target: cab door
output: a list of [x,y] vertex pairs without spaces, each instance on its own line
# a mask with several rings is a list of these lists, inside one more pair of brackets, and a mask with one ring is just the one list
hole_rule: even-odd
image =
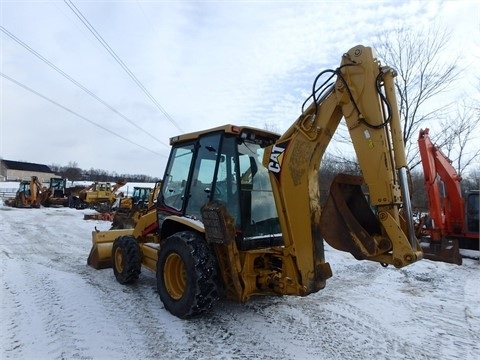
[[200,210],[202,206],[213,199],[214,189],[214,182],[220,156],[219,150],[221,143],[221,137],[223,133],[215,133],[205,135],[199,138],[196,147],[195,155],[190,174],[190,180],[187,184],[188,188],[186,201],[185,214],[200,220],[201,216]]
[[171,153],[164,178],[158,204],[168,207],[174,212],[200,220],[201,216],[200,210],[203,205],[212,199],[215,174],[217,170],[217,164],[222,133],[205,134],[195,141],[190,142],[177,145],[173,147]]
[[173,213],[182,213],[184,208],[185,195],[187,192],[187,186],[194,153],[194,143],[188,143],[176,146],[172,148],[163,181],[157,204],[161,208],[165,207],[171,209]]

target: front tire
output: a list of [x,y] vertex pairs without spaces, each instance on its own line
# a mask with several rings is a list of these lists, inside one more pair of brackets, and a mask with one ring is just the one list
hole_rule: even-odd
[[133,236],[121,236],[114,241],[112,249],[112,259],[114,275],[120,284],[130,284],[137,280],[141,271],[141,255],[139,246],[136,240]]
[[174,315],[180,318],[188,318],[202,313],[210,309],[218,299],[216,261],[204,238],[196,232],[186,231],[171,235],[160,248],[157,264],[157,290],[166,309]]

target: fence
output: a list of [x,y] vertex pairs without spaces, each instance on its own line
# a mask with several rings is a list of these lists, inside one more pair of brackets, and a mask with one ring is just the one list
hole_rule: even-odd
[[18,188],[4,188],[0,189],[0,199],[6,199],[15,198]]

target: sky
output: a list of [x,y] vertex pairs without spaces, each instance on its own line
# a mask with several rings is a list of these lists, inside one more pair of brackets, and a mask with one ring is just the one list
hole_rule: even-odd
[[[478,68],[480,29],[480,1],[474,1],[141,1],[21,1],[0,0],[0,157],[4,159],[64,166],[73,163],[83,169],[100,169],[121,174],[142,174],[162,178],[169,151],[169,138],[181,133],[201,130],[226,124],[248,125],[283,132],[298,118],[303,101],[308,95],[315,77],[320,71],[337,67],[343,54],[357,44],[372,46],[377,33],[404,24],[412,28],[440,22],[450,31],[452,38],[446,51],[461,55],[462,63],[472,77],[480,77]],[[460,87],[455,96],[465,92],[465,87]]]

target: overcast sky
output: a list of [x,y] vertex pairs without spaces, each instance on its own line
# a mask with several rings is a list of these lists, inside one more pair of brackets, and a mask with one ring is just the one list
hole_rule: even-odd
[[[479,77],[480,1],[473,1],[217,1],[44,1],[0,0],[1,41],[0,88],[0,158],[62,166],[74,161],[83,169],[95,168],[125,174],[143,174],[162,177],[169,150],[169,138],[180,133],[200,130],[229,123],[262,127],[266,124],[282,132],[299,116],[301,105],[309,92],[315,76],[323,69],[338,67],[342,54],[357,44],[372,45],[376,33],[405,23],[411,26],[425,26],[437,22],[451,29],[452,40],[449,50],[456,53],[461,52],[463,65],[469,65],[469,75]],[[134,81],[108,51],[108,46],[139,81]],[[87,27],[85,23],[104,41],[103,46]],[[137,84],[145,88],[150,97]]]

